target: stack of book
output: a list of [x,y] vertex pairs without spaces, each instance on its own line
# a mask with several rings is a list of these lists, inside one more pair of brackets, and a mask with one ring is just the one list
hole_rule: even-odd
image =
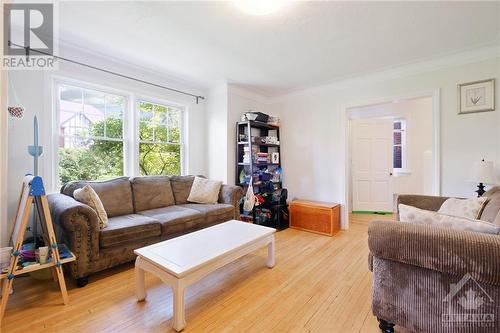
[[269,158],[268,153],[262,152],[258,152],[256,158],[256,162],[259,163],[267,163],[269,162]]

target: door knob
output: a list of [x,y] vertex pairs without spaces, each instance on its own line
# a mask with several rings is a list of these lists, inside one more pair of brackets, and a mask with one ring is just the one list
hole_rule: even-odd
[[392,172],[388,174],[391,176],[394,174]]

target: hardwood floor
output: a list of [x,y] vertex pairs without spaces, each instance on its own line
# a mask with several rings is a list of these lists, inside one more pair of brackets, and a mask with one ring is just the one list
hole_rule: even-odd
[[[392,219],[392,216],[352,215],[350,231],[342,231],[333,238],[291,229],[277,233],[276,251],[276,265],[272,270],[265,267],[267,250],[263,249],[218,270],[187,289],[186,296],[186,314],[187,326],[185,332],[379,332],[370,308],[371,294],[371,274],[367,266],[367,223],[373,219]],[[147,302],[137,303],[134,294],[133,265],[129,264],[92,276],[89,285],[78,289],[72,280],[68,279],[70,303],[64,307],[56,285],[50,281],[35,281],[30,278],[19,278],[14,284],[15,292],[11,297],[2,325],[2,332],[121,332],[171,332],[172,304],[171,289],[149,274],[145,274],[148,293]]]

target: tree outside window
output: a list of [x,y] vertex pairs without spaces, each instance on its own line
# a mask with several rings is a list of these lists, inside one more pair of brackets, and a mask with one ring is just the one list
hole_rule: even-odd
[[178,109],[145,101],[139,101],[139,170],[141,175],[177,175],[181,173],[181,111]]

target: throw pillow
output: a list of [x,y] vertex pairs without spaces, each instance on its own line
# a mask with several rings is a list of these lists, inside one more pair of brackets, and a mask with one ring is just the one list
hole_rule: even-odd
[[463,199],[451,198],[447,199],[442,205],[438,211],[440,213],[453,216],[462,217],[473,219],[477,219],[480,218],[483,209],[488,199],[487,197],[480,197],[478,198]]
[[199,177],[195,177],[187,200],[190,202],[205,204],[216,204],[218,200],[219,192],[222,185],[222,181],[214,181]]
[[100,229],[102,229],[106,227],[108,223],[108,217],[101,200],[95,191],[90,185],[87,185],[82,188],[75,190],[73,194],[74,198],[78,201],[83,203],[87,205],[96,211],[98,218]]
[[424,210],[403,204],[399,204],[400,221],[404,223],[410,223],[432,225],[443,228],[447,228],[456,230],[469,231],[492,234],[500,234],[500,228],[489,222],[447,215],[436,212]]

